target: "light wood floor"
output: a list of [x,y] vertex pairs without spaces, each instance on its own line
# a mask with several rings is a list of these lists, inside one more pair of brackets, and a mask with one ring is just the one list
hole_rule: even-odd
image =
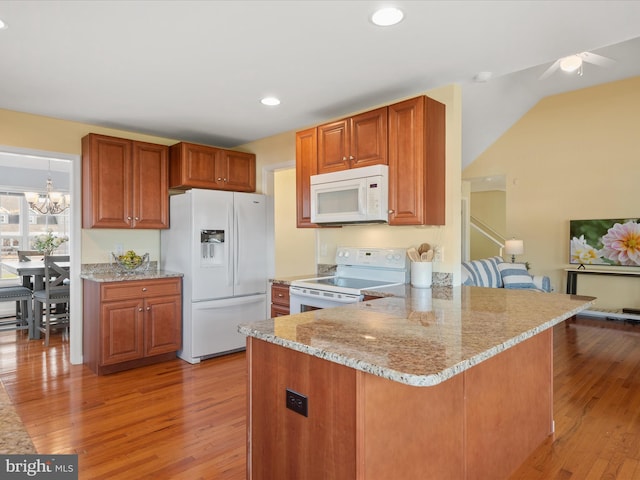
[[[28,341],[22,332],[0,333],[0,377],[40,453],[79,453],[80,479],[242,479],[246,478],[245,459],[246,370],[244,353],[240,353],[191,365],[179,360],[102,377],[98,377],[82,366],[71,366],[68,362],[68,345],[54,335],[50,349],[45,349],[40,341]],[[567,327],[563,324],[556,327],[554,344],[555,392],[554,411],[557,433],[538,449],[511,478],[518,479],[640,479],[640,327],[611,322],[580,319]]]

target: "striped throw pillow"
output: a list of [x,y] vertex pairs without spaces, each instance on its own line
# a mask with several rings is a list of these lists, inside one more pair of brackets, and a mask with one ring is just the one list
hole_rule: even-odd
[[498,269],[498,264],[503,261],[501,257],[492,257],[487,259],[468,261],[470,262],[463,262],[461,266],[462,282],[463,285],[474,286],[498,288],[502,287],[503,283],[501,275]]
[[508,263],[504,262],[497,265],[502,277],[504,288],[513,289],[537,289],[537,288],[527,270],[525,264],[517,263]]

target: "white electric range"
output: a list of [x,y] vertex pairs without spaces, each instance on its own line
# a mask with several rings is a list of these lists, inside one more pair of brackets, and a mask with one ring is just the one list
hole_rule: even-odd
[[409,279],[409,263],[406,253],[406,249],[386,248],[337,247],[335,260],[337,267],[335,276],[319,277],[292,281],[290,288],[290,313],[294,314],[312,310],[332,307],[362,301],[363,297],[362,291],[407,283]]

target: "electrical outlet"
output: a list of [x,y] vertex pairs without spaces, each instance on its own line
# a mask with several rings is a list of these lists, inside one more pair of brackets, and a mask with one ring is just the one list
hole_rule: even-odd
[[308,416],[308,400],[306,396],[292,390],[286,388],[286,408],[290,409],[297,413],[306,417]]
[[442,246],[438,246],[435,248],[434,257],[434,261],[437,262],[444,262],[444,247]]
[[124,247],[122,243],[116,243],[114,246],[114,253],[118,256],[123,255],[124,253]]

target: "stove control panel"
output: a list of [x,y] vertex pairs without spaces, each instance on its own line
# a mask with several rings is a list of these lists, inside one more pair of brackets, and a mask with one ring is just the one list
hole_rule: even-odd
[[399,249],[347,247],[338,247],[336,253],[336,258],[335,260],[337,265],[347,265],[362,266],[381,267],[399,269],[405,269],[408,263],[406,249]]

